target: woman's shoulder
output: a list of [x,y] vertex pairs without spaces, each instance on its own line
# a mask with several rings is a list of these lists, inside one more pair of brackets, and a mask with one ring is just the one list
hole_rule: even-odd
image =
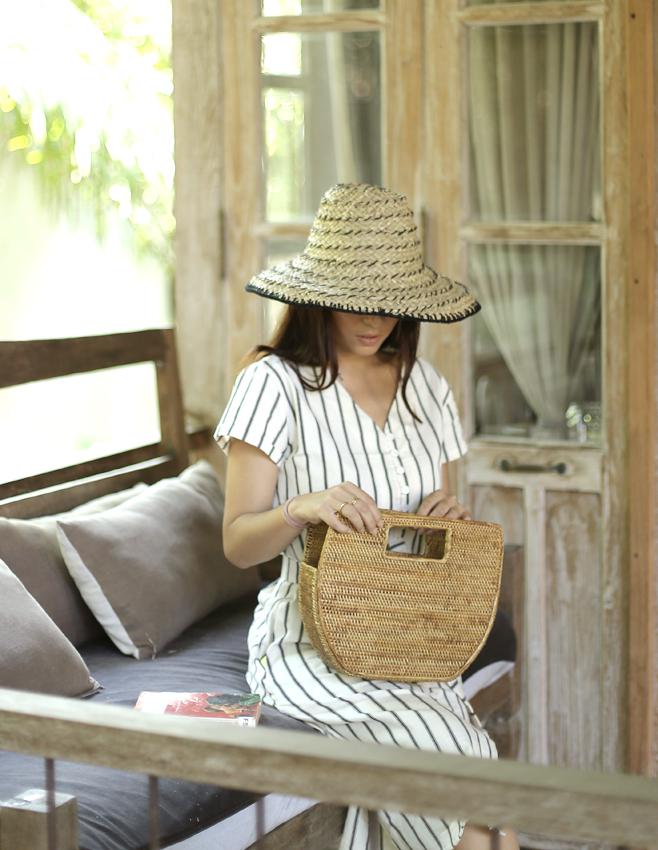
[[268,353],[255,359],[244,367],[235,379],[238,380],[243,376],[265,376],[268,374],[274,374],[287,379],[294,372],[284,359],[278,355],[273,353]]
[[289,402],[294,395],[295,384],[299,380],[293,368],[285,359],[274,353],[268,353],[253,361],[243,368],[236,378],[235,383],[236,388],[241,384],[259,386],[265,384],[273,390],[278,390],[279,394],[285,396]]
[[245,366],[237,376],[230,397],[213,436],[223,450],[227,450],[231,439],[237,439],[255,446],[263,451],[279,466],[287,455],[292,437],[295,416],[285,372],[281,359],[268,355]]
[[417,357],[411,373],[413,377],[417,376],[417,384],[419,388],[443,401],[450,392],[450,386],[446,378],[428,361],[421,357]]

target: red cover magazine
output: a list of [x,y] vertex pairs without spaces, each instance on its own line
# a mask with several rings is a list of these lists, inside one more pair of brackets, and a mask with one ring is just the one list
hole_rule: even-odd
[[212,692],[151,692],[145,691],[140,693],[135,708],[146,713],[157,713],[174,714],[209,719],[249,728],[257,725],[260,715],[260,696],[253,694],[247,694]]

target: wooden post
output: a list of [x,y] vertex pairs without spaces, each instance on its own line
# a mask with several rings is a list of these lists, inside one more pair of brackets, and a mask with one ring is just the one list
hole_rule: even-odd
[[255,228],[263,216],[260,156],[262,147],[260,85],[260,35],[255,26],[257,6],[253,1],[226,0],[222,4],[222,61],[224,85],[223,128],[225,226],[225,243],[228,260],[223,280],[222,329],[225,335],[224,381],[227,396],[245,354],[257,343],[260,329],[260,299],[245,292],[245,284],[261,267],[261,243]]
[[188,464],[188,441],[185,428],[183,404],[178,368],[176,344],[173,332],[163,335],[164,357],[156,362],[156,369],[161,437],[161,442],[164,452],[173,454],[177,460],[178,472],[182,471]]
[[[0,850],[48,850],[48,834],[47,821],[48,817],[47,792],[42,789],[29,789],[0,804]],[[77,803],[76,797],[62,793],[55,793],[55,809],[57,844],[57,850],[79,850]]]
[[628,338],[630,350],[628,361],[629,440],[628,444],[629,516],[629,665],[628,688],[629,768],[633,773],[656,774],[656,690],[657,668],[656,605],[657,585],[656,546],[656,469],[655,456],[657,435],[656,418],[656,248],[654,232],[656,224],[656,198],[654,100],[653,5],[642,0],[630,0],[627,12],[628,41],[627,64],[629,156],[628,173],[629,185]]
[[224,363],[226,347],[226,329],[223,323],[223,297],[222,274],[223,250],[221,231],[223,144],[223,109],[220,46],[220,22],[223,4],[210,0],[173,0],[173,48],[175,151],[175,212],[176,218],[175,251],[176,262],[175,283],[176,317],[178,329],[178,345],[187,415],[193,425],[215,425],[224,401]]

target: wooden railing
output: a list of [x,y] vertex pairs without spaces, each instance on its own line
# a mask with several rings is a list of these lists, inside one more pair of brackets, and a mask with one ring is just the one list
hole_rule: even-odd
[[200,724],[189,718],[143,715],[129,709],[0,689],[0,749],[142,773],[154,777],[172,777],[258,792],[276,792],[313,798],[324,802],[462,819],[483,824],[504,824],[547,837],[647,847],[658,843],[658,780],[622,774],[610,774],[391,748],[383,745],[338,741],[318,736],[264,728],[247,729]]

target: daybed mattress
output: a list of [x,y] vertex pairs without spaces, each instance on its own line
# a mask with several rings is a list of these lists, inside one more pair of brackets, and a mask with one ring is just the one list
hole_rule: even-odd
[[[248,599],[228,611],[222,608],[190,628],[154,661],[138,661],[123,655],[108,641],[93,642],[80,649],[94,676],[105,688],[91,700],[133,706],[141,690],[197,691],[201,690],[248,691],[244,675],[247,662],[246,637],[256,600]],[[55,766],[57,791],[75,795],[78,800],[81,850],[137,850],[148,846],[148,777],[104,768],[58,761]],[[260,795],[163,778],[160,782],[160,809],[161,843],[165,846],[219,821],[253,802]],[[45,787],[43,759],[2,752],[0,756],[0,799],[5,800],[28,788]],[[310,731],[303,725],[264,706],[260,723],[265,726]]]
[[[244,674],[247,664],[247,634],[255,603],[255,598],[248,598],[228,609],[220,609],[190,628],[154,661],[139,661],[123,655],[107,640],[87,644],[80,650],[94,676],[105,688],[90,699],[95,701],[133,706],[140,691],[248,691]],[[148,780],[146,776],[86,765],[56,762],[56,790],[74,795],[78,799],[81,850],[141,850],[148,846]],[[165,778],[160,781],[160,822],[162,847],[167,846],[210,826],[253,803],[260,795]],[[485,648],[464,676],[466,695],[471,697],[475,689],[470,687],[468,679],[479,670],[484,684],[488,684],[508,669],[515,656],[514,634],[506,617],[499,612]],[[43,759],[0,752],[0,800],[6,800],[27,789],[45,787]],[[308,727],[264,706],[261,725],[309,732]]]

